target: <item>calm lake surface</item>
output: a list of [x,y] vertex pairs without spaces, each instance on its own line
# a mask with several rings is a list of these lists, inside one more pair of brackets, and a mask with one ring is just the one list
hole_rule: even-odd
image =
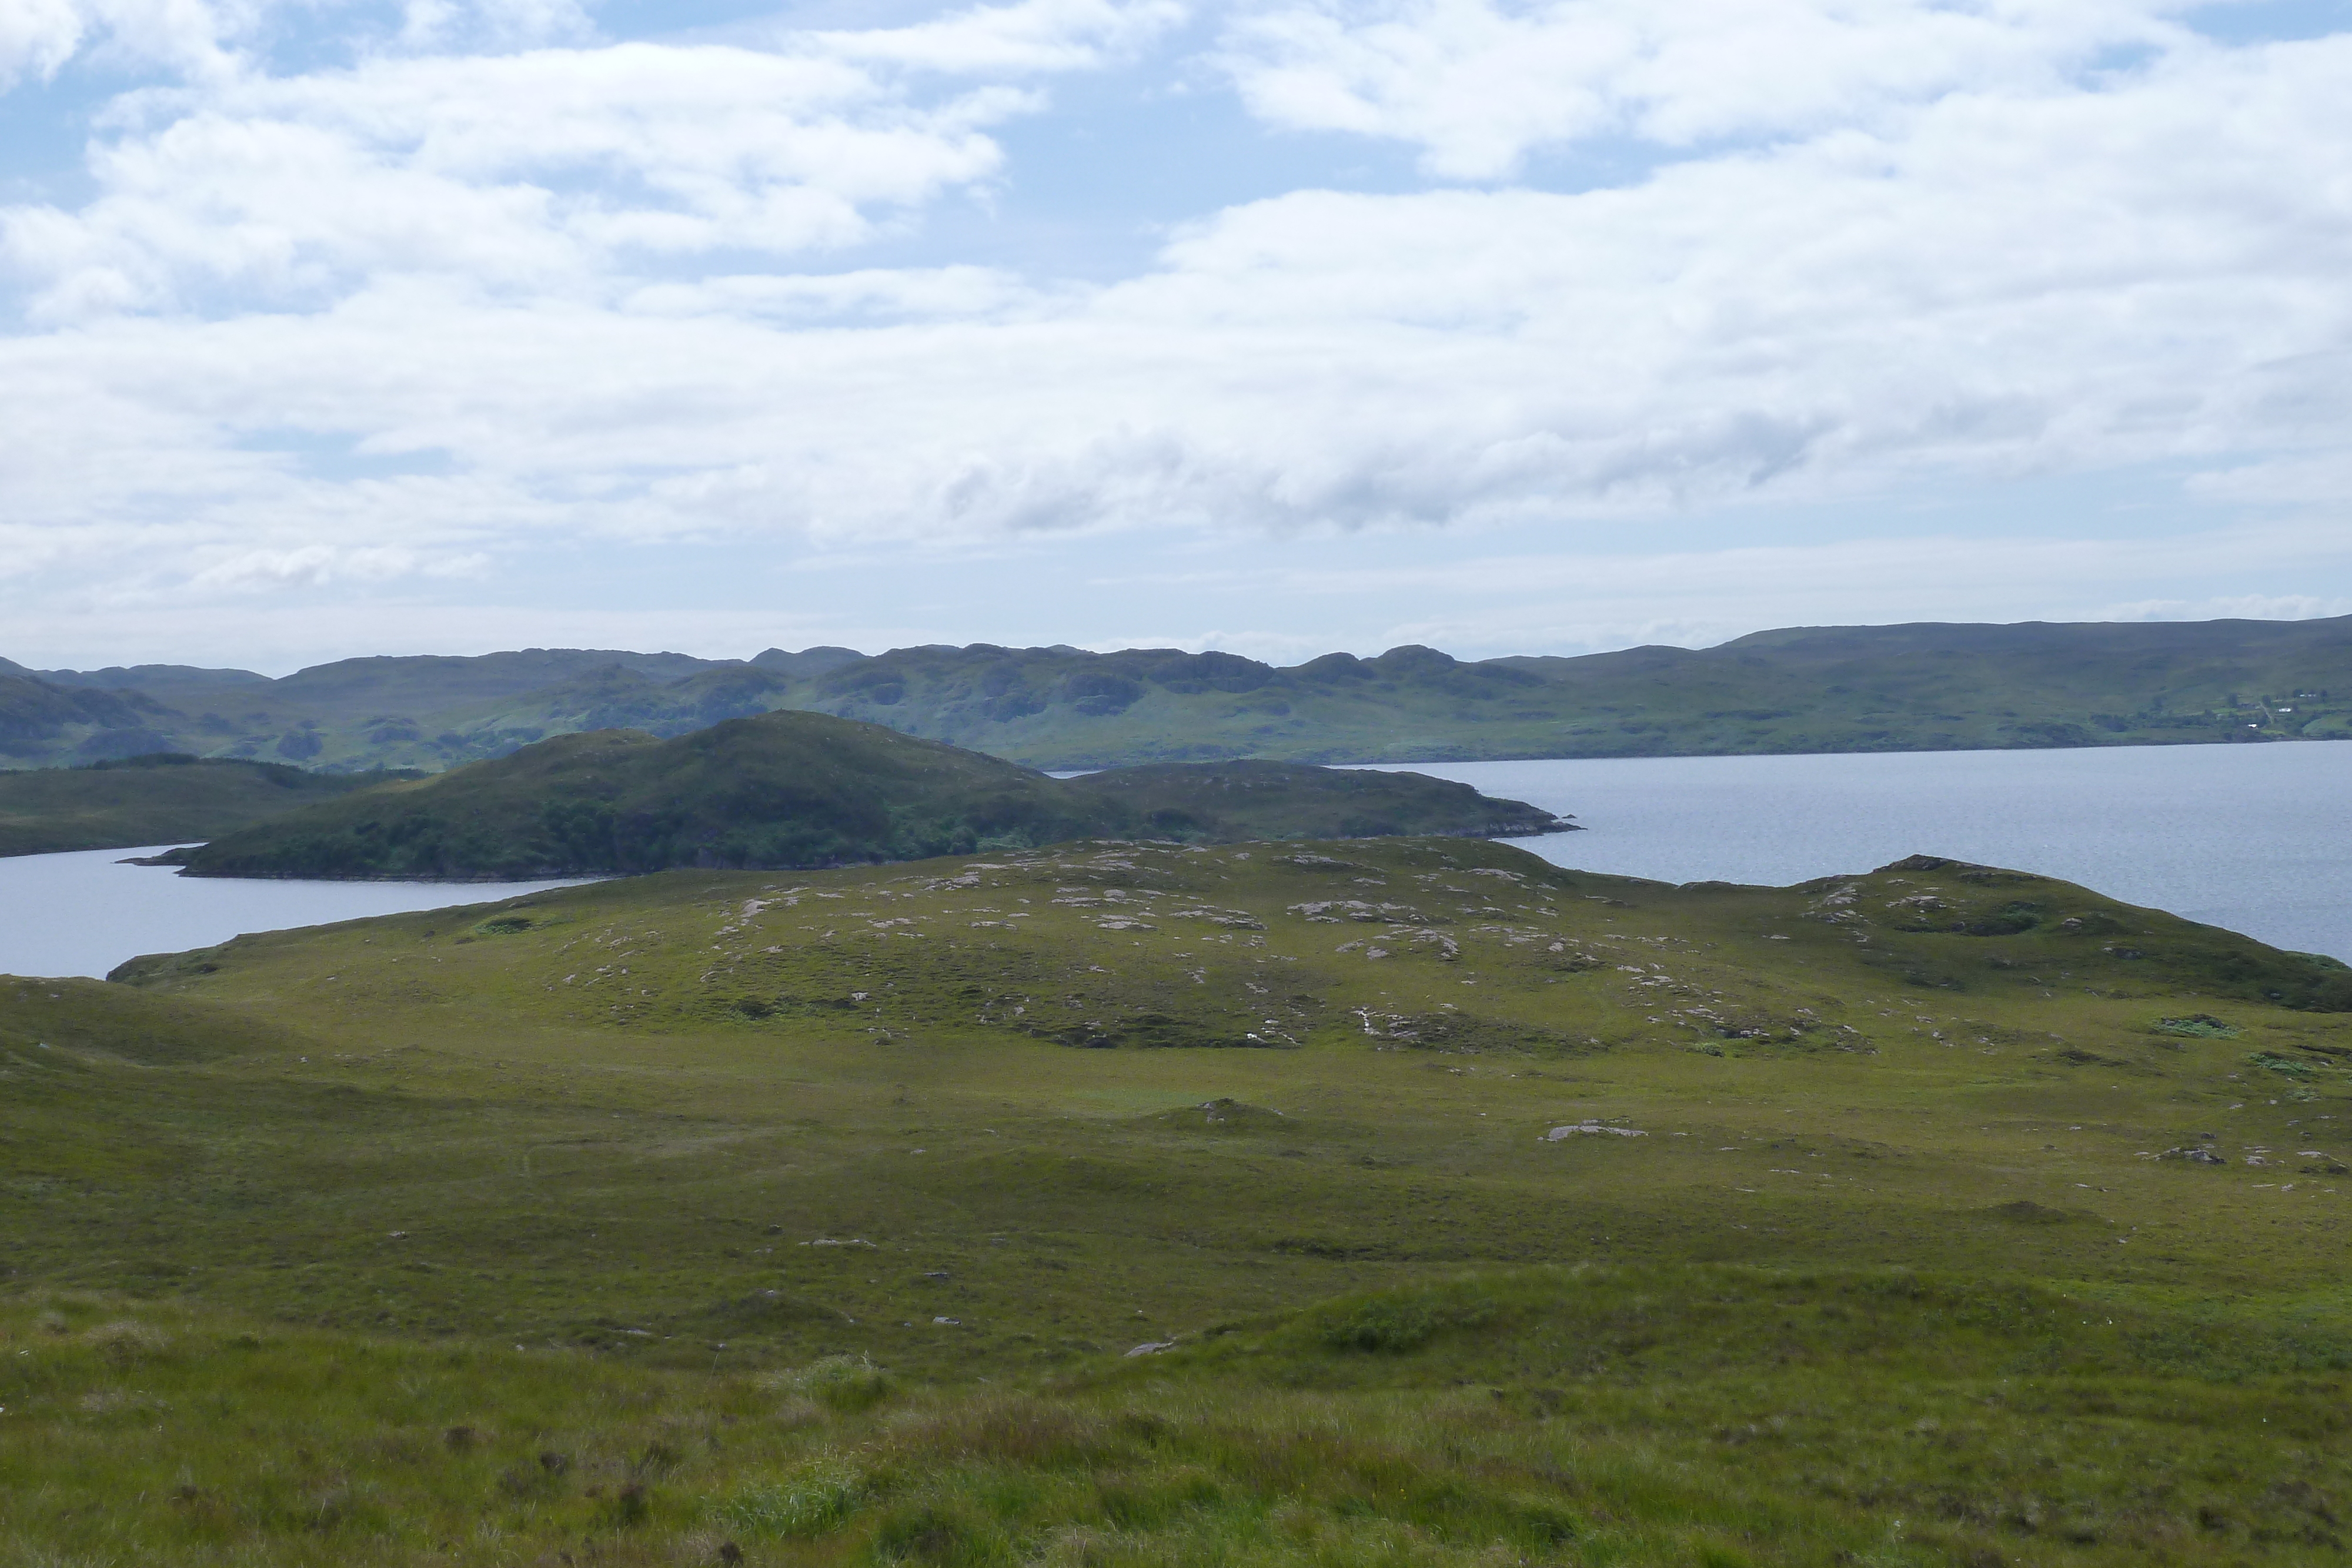
[[118,864],[127,856],[155,854],[169,846],[0,858],[0,974],[101,977],[131,956],[212,946],[239,934],[331,923],[374,915],[489,902],[565,883],[452,883],[264,881],[182,878],[168,869]]
[[[2352,959],[2352,742],[2025,751],[1432,764],[1415,768],[1577,817],[1588,831],[1515,841],[1561,865],[1676,882],[1711,880],[1783,884],[1926,852],[2053,874],[2119,898],[2245,932],[2277,946]],[[521,884],[257,882],[181,878],[167,870],[115,863],[154,850],[121,850],[0,859],[0,973],[100,976],[131,956],[210,946],[237,934],[496,900],[561,882]]]
[[1514,841],[1562,866],[1677,882],[1711,880],[1774,884],[1866,869],[1919,852],[2058,876],[2117,898],[2246,933],[2275,946],[2352,960],[2352,742],[2088,749],[1433,764],[1414,768],[1576,817],[1588,831]]

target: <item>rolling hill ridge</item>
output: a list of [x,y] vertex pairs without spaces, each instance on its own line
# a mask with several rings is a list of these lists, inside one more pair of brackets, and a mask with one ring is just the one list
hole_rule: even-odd
[[1470,662],[1412,645],[1367,659],[1336,653],[1286,668],[1213,651],[921,646],[867,656],[845,648],[772,649],[741,662],[608,650],[532,650],[478,656],[347,659],[273,680],[247,672],[152,665],[95,672],[33,671],[0,660],[0,762],[26,768],[162,751],[286,761],[315,769],[438,768],[505,753],[554,735],[624,727],[667,737],[764,711],[829,712],[1051,769],[1244,758],[1335,762],[2067,747],[2352,738],[2352,618],[2305,621],[1796,628],[1759,632],[1705,650],[1652,646],[1573,658],[1516,656]]

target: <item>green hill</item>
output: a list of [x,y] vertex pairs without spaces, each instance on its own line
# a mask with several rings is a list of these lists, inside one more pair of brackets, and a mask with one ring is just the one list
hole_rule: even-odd
[[152,724],[165,716],[162,705],[135,692],[126,695],[102,690],[58,687],[28,676],[0,673],[0,758],[19,764],[55,758],[55,743],[68,737],[78,742],[74,755],[80,761],[167,748],[165,738]]
[[1542,676],[1595,715],[1580,743],[1596,755],[2021,747],[2352,737],[2352,618],[2309,621],[1795,628],[1759,632],[1704,651],[1645,648],[1581,659],[1511,658],[1495,662]]
[[558,735],[623,727],[666,737],[772,708],[833,713],[1055,770],[1244,758],[1339,762],[2071,747],[2352,737],[2352,617],[2308,621],[1797,628],[1761,632],[1705,650],[1648,647],[1574,658],[1525,656],[1463,663],[1433,649],[1402,646],[1370,660],[1337,653],[1283,668],[1218,652],[923,646],[867,657],[843,648],[769,649],[748,662],[596,650],[530,650],[467,658],[413,657],[342,660],[270,682],[246,672],[148,666],[95,672],[30,672],[0,660],[0,756],[27,766],[163,750],[284,760],[323,770],[449,768]]
[[597,669],[556,685],[508,695],[446,713],[445,722],[468,737],[470,746],[510,748],[554,735],[599,729],[629,728],[667,738],[737,717],[749,716],[785,707],[796,684],[793,677],[754,666],[731,664],[666,680],[615,664]]
[[1336,653],[1284,670],[1224,654],[1140,650],[1097,655],[1052,650],[908,648],[832,671],[793,697],[793,706],[844,714],[1045,767],[1072,768],[1250,755],[1322,762],[2028,747],[2352,737],[2352,618],[2323,622],[1832,628],[1765,632],[1703,651],[1654,647],[1577,658],[1507,658],[1464,664],[1430,648],[1401,647],[1370,661]]
[[[616,669],[658,688],[711,672],[773,673],[740,662],[609,650],[530,649],[468,657],[425,656],[354,658],[307,668],[276,681],[247,671],[149,665],[89,672],[37,671],[0,659],[0,759],[19,767],[48,766],[163,751],[287,762],[322,771],[444,768],[471,758],[503,754],[546,735],[595,727],[593,686],[557,696],[568,721],[537,727],[509,713],[516,699],[563,689]],[[781,655],[788,667],[827,668],[826,650],[809,650],[809,655]],[[537,712],[527,701],[516,712]]]
[[379,775],[317,775],[289,766],[160,754],[69,768],[0,772],[0,856],[207,840],[383,780]]
[[1064,782],[997,758],[827,715],[776,713],[723,722],[665,742],[632,730],[605,730],[541,741],[508,757],[313,805],[220,839],[184,857],[190,875],[503,878],[604,872],[641,873],[684,865],[791,867],[909,859],[977,848],[1026,847],[1084,835],[1139,833],[1185,839],[1336,836],[1423,831],[1487,834],[1549,831],[1560,824],[1531,806],[1486,798],[1468,786],[1407,774],[1339,772],[1275,763],[1146,770]]
[[126,966],[119,983],[2,982],[0,1456],[9,1469],[8,1553],[29,1562],[717,1563],[1625,1565],[2294,1565],[2340,1556],[2352,1492],[2343,1427],[2352,1187],[2352,972],[2042,877],[1927,857],[1791,888],[1668,885],[1571,872],[1485,841],[1405,838],[1276,846],[1068,845],[793,875],[687,871],[233,943]]

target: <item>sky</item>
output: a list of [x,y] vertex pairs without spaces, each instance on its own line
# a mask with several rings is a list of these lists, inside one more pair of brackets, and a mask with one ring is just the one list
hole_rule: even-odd
[[1466,657],[1713,643],[1769,626],[1886,622],[2299,618],[2352,610],[2352,0],[1027,0],[955,5],[901,0],[0,0],[0,654],[39,668],[171,661],[281,672],[349,655],[585,644],[742,657],[767,647],[957,643],[1219,648],[1279,662],[1422,642]]

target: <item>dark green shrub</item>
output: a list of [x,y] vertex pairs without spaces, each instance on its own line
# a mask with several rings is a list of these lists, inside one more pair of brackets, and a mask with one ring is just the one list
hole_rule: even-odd
[[1401,1354],[1420,1348],[1433,1337],[1439,1324],[1426,1304],[1375,1299],[1325,1322],[1320,1338],[1330,1348],[1370,1353]]

